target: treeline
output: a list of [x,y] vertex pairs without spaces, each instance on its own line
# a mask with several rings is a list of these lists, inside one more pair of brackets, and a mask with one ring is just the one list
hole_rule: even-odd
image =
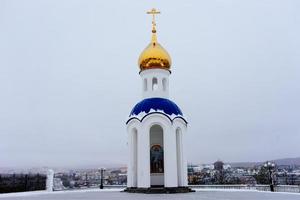
[[0,174],[0,193],[20,192],[29,191],[41,190],[45,190],[46,188],[46,175],[36,174]]

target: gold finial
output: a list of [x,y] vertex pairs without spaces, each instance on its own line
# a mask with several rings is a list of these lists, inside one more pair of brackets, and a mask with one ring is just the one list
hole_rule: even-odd
[[160,11],[159,11],[154,8],[152,9],[146,13],[148,14],[152,14],[152,33],[156,33],[156,29],[155,16],[156,14],[160,14]]

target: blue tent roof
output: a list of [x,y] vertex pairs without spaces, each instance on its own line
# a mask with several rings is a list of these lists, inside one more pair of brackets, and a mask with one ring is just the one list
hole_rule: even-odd
[[137,104],[135,105],[130,114],[130,116],[133,115],[137,115],[142,112],[145,111],[143,112],[149,113],[150,109],[158,110],[162,110],[165,114],[172,115],[172,114],[179,115],[183,115],[179,107],[173,102],[167,99],[161,98],[149,98],[143,100]]

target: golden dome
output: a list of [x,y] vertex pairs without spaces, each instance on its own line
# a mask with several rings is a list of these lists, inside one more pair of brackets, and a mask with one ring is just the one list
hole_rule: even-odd
[[148,69],[151,69],[156,68],[170,70],[171,64],[171,58],[167,51],[157,42],[156,29],[156,25],[154,19],[154,14],[159,14],[159,12],[154,9],[150,10],[152,11],[146,12],[149,14],[153,14],[153,18],[152,25],[153,23],[152,32],[152,39],[150,43],[143,51],[140,55],[138,62],[141,71]]

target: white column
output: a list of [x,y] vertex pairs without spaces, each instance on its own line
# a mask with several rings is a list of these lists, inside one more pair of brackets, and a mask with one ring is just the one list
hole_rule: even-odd
[[149,144],[150,140],[149,133],[149,127],[144,127],[143,125],[141,132],[140,130],[141,134],[139,134],[138,139],[138,185],[139,188],[149,188],[150,186],[150,149]]
[[128,161],[127,180],[127,187],[137,187],[137,167],[138,169],[137,162],[137,140],[139,134],[139,130],[137,128],[133,128],[129,130],[128,131],[128,143],[129,157]]
[[181,147],[182,155],[182,174],[181,172],[182,176],[182,186],[188,186],[188,182],[187,169],[187,163],[186,152],[185,154],[186,150],[185,140],[187,132],[185,128],[185,130],[182,130],[181,134],[181,138],[182,148]]
[[132,154],[133,160],[132,158],[133,162],[132,167],[133,168],[132,173],[133,173],[132,178],[132,187],[137,187],[137,177],[138,163],[137,159],[138,161],[138,148],[137,150],[138,144],[138,140],[137,142],[140,133],[139,130],[135,130],[132,134],[133,134],[132,139],[133,137],[132,143],[133,143],[132,147],[133,151]]
[[164,181],[165,187],[176,187],[178,186],[177,175],[177,168],[176,149],[176,135],[173,130],[171,126],[168,126],[164,131],[163,135],[164,133]]
[[163,79],[162,76],[158,76],[160,77],[157,77],[158,83],[158,92],[165,95],[163,90],[162,79]]
[[127,131],[128,139],[128,157],[127,174],[127,187],[133,187],[132,182],[133,177],[132,179],[133,168],[133,151],[132,153],[133,147],[133,135],[131,130],[129,130]]
[[49,191],[53,191],[54,181],[54,171],[51,169],[50,168],[47,172],[46,186],[46,190]]
[[181,129],[176,128],[178,129],[175,130],[176,138],[176,148],[177,164],[177,172],[178,182],[178,186],[183,186],[183,177],[182,173],[183,171],[183,167],[182,150],[182,133]]

